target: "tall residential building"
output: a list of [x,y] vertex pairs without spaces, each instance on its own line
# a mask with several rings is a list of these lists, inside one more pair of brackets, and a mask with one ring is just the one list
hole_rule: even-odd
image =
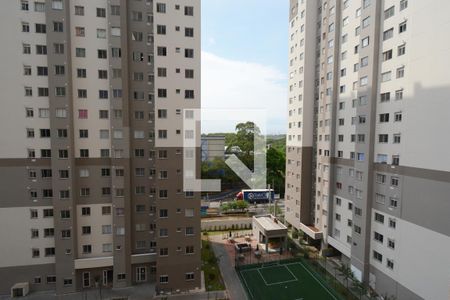
[[382,295],[392,295],[399,299],[449,299],[450,257],[447,250],[450,246],[450,159],[448,155],[450,122],[450,59],[449,18],[450,2],[443,0],[418,1],[398,0],[291,0],[289,27],[289,90],[286,179],[286,220],[294,227],[302,231],[314,245],[339,255],[343,262],[349,263],[356,278],[368,284]]
[[[200,0],[7,0],[0,3],[0,36],[2,40],[0,83],[1,96],[0,127],[0,294],[6,294],[15,283],[28,283],[31,291],[55,290],[58,295],[100,286],[119,288],[141,283],[155,283],[157,293],[184,291],[200,288],[200,194],[183,190],[183,114],[200,107]],[[198,145],[197,155],[200,164],[200,149]]]

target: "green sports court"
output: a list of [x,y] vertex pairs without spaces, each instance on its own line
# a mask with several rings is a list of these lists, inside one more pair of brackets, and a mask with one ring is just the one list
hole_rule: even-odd
[[245,288],[249,299],[254,300],[339,300],[341,299],[334,290],[329,287],[314,271],[308,268],[302,261],[298,260],[294,261],[274,262],[264,264],[240,266],[238,272],[243,285]]

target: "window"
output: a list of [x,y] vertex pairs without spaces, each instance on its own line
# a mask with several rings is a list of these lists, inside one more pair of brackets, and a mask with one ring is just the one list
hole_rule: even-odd
[[392,239],[388,239],[388,247],[392,249],[395,249],[395,241]]
[[26,0],[21,0],[21,10],[26,11],[30,10],[29,9],[29,2]]
[[111,32],[110,30],[111,36],[117,37],[120,37],[121,35],[121,31],[120,27],[116,27],[115,26],[111,27]]
[[360,86],[366,86],[368,83],[368,76],[363,76],[365,77],[361,77],[360,80]]
[[399,207],[398,206],[398,198],[392,197],[390,197],[390,207],[395,208]]
[[384,123],[389,122],[389,113],[381,113],[383,114],[379,114],[379,121],[380,123]]
[[399,178],[397,177],[392,176],[391,179],[391,186],[396,187],[399,185]]
[[365,28],[369,26],[370,24],[370,15],[368,18],[367,16],[364,20],[363,18],[362,24],[362,28]]
[[48,276],[47,275],[46,280],[47,284],[55,284],[56,282],[56,276],[52,275]]
[[168,191],[166,190],[159,190],[159,198],[167,198],[168,196]]
[[384,237],[383,235],[377,232],[374,232],[374,239],[379,242],[382,243],[383,243]]
[[64,97],[66,94],[66,88],[64,87],[56,87],[55,90],[55,96],[60,97]]
[[385,72],[381,74],[381,80],[382,82],[386,82],[391,80],[391,71],[387,71],[389,72]]
[[388,134],[379,134],[378,137],[378,142],[381,143],[388,143]]
[[54,32],[61,32],[65,31],[63,29],[63,23],[61,22],[53,22],[53,28]]
[[367,55],[365,58],[364,56],[361,60],[360,65],[361,68],[367,66],[368,64],[369,59]]
[[46,33],[46,25],[44,24],[35,24],[35,32],[38,33]]
[[394,114],[394,121],[397,122],[401,122],[402,120],[402,112],[397,112],[395,113]]
[[383,102],[388,102],[390,99],[390,92],[385,92],[387,93],[381,93],[380,97],[380,101]]
[[168,235],[168,229],[166,228],[160,228],[159,233],[159,237],[167,237]]
[[90,188],[81,188],[80,191],[80,196],[85,197],[89,197],[90,193]]
[[28,44],[23,44],[22,46],[23,50],[23,54],[31,54],[31,46]]
[[399,67],[401,68],[397,68],[396,73],[396,77],[399,78],[403,78],[405,73],[404,68],[405,67]]
[[111,206],[102,206],[102,215],[111,215]]
[[45,67],[38,66],[37,69],[37,75],[40,76],[48,76],[48,69],[49,68]]
[[53,66],[55,67],[55,75],[65,75],[65,66],[63,65],[57,65]]
[[186,246],[185,249],[185,254],[194,254],[194,246]]
[[393,16],[395,11],[395,7],[393,6],[389,8],[384,11],[384,18],[385,20]]
[[91,214],[91,208],[89,207],[83,207],[82,206],[81,211],[82,216],[90,216]]
[[406,31],[407,27],[407,21],[405,21],[399,24],[399,33],[402,33]]
[[383,32],[383,41],[387,40],[393,37],[394,29],[392,28],[389,29]]
[[160,56],[167,56],[167,49],[168,48],[164,47],[159,46],[158,48],[157,46],[157,55]]
[[362,39],[362,46],[363,48],[368,46],[369,44],[369,37],[366,37]]
[[393,269],[394,267],[394,261],[391,259],[387,259],[387,265],[386,265],[389,269]]
[[132,32],[131,36],[132,38],[132,40],[137,41],[143,41],[143,33],[141,32]]
[[[169,279],[168,275],[160,275],[159,282],[161,284],[165,284],[169,283]],[[166,247],[165,249],[167,249]]]
[[356,225],[354,225],[354,229],[355,233],[360,234],[361,234],[361,227],[360,227]]
[[194,56],[194,49],[185,49],[185,57],[188,58],[193,58]]
[[85,235],[90,235],[91,233],[91,227],[89,226],[82,226],[82,234]]
[[88,117],[88,110],[84,109],[79,109],[78,112],[78,118],[81,119],[87,119]]
[[157,34],[164,35],[166,34],[166,26],[164,25],[157,25]]
[[84,37],[85,35],[85,28],[83,27],[75,27],[75,30],[76,36],[80,37]]
[[378,261],[381,262],[382,262],[382,254],[381,254],[378,252],[374,250],[373,253],[373,258]]
[[63,0],[52,0],[52,9],[57,10],[62,10],[63,8]]
[[45,45],[36,45],[36,54],[39,55],[46,55],[47,53],[47,46]]
[[194,280],[194,273],[192,272],[188,273],[185,273],[185,280],[188,281]]
[[77,90],[78,98],[83,99],[87,98],[87,90],[85,89],[79,89]]
[[194,99],[194,90],[185,90],[185,99]]
[[54,43],[53,45],[54,49],[54,53],[57,54],[64,54],[64,44],[58,43]]
[[380,223],[384,224],[384,215],[377,213],[375,213],[375,221],[379,222]]
[[194,37],[194,28],[192,28],[186,27],[185,30],[185,36],[188,37]]
[[194,14],[194,7],[190,6],[185,6],[184,9],[184,14],[187,16],[193,16]]
[[389,217],[389,222],[388,224],[390,228],[394,228],[395,230],[396,226],[396,219],[390,218]]
[[83,245],[82,248],[82,253],[84,254],[88,254],[92,253],[92,245]]
[[98,78],[101,79],[106,79],[108,78],[107,74],[107,70],[98,70]]
[[106,16],[106,9],[104,8],[96,8],[96,13],[97,17],[105,18]]
[[75,15],[82,16],[84,16],[84,7],[82,6],[75,6]]
[[408,6],[408,0],[401,0],[400,3],[400,11],[401,11],[407,8]]
[[156,4],[157,12],[160,13],[166,13],[166,4],[164,3],[158,3]]
[[117,48],[113,47],[111,49],[111,54],[113,58],[120,58],[121,56],[121,48]]
[[108,90],[99,90],[99,99],[108,99]]
[[102,234],[112,234],[112,225],[102,225]]
[[192,208],[186,208],[185,211],[185,217],[193,217],[194,215],[194,209]]
[[80,157],[83,158],[88,158],[89,156],[89,150],[87,149],[80,149]]
[[53,217],[53,209],[44,209],[43,212],[43,216],[44,218]]
[[400,56],[404,55],[406,52],[406,46],[407,45],[403,44],[399,46],[398,45],[397,51],[397,55]]
[[120,16],[120,6],[118,5],[111,5],[111,15],[118,16]]
[[86,49],[84,48],[76,48],[76,57],[86,57]]
[[97,50],[98,54],[98,58],[101,59],[106,59],[107,57],[107,50],[103,49],[99,49]]
[[392,59],[392,49],[384,52],[383,53],[383,61],[386,61]]

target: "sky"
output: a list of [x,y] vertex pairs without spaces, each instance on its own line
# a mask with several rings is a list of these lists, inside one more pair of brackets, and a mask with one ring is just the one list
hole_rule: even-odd
[[[286,133],[287,121],[288,26],[289,0],[202,0],[202,108],[215,109],[225,108],[230,110],[249,109],[265,109],[267,117],[267,134]],[[202,121],[202,133],[219,132],[233,132],[236,122],[225,120]],[[258,112],[247,111],[249,116]],[[230,114],[224,113],[224,119]]]

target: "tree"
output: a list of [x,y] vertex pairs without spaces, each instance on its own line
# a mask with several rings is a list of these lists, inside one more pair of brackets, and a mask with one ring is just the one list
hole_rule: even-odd
[[285,158],[285,154],[274,148],[269,148],[266,155],[267,171],[267,183],[275,185],[272,188],[277,191],[282,195],[284,194],[285,173],[284,173],[286,162]]
[[353,270],[352,272],[351,268],[346,265],[341,265],[341,266],[337,268],[337,270],[340,274],[343,278],[344,276],[344,281],[346,282],[346,286],[348,290],[349,288],[349,283],[348,281],[354,277]]
[[238,157],[249,169],[253,170],[254,141],[256,134],[256,138],[261,138],[261,133],[259,128],[251,121],[246,122],[237,124],[235,128],[236,132],[234,139],[231,140],[227,148],[228,153],[233,146],[238,146],[241,152],[235,153]]
[[352,286],[355,291],[359,294],[359,299],[361,299],[363,294],[366,294],[367,290],[366,285],[362,282],[355,278],[352,278]]

